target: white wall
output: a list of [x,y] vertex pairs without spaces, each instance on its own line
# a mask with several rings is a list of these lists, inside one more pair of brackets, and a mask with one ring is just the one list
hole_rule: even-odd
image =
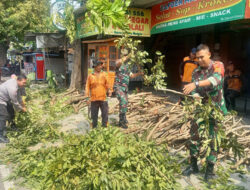
[[51,70],[54,72],[52,73],[59,74],[64,74],[64,59],[62,58],[46,58],[45,61],[45,69],[47,70]]

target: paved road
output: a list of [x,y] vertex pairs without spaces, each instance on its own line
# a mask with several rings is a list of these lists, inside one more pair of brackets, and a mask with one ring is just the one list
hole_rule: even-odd
[[5,181],[5,180],[10,174],[10,170],[4,165],[0,165],[0,176],[1,180],[0,185],[0,190],[16,189],[17,190],[15,187],[13,182],[11,181]]

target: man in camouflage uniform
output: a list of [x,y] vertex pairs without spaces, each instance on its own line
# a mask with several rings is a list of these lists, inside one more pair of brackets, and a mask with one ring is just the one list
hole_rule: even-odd
[[128,122],[126,118],[126,113],[128,110],[127,105],[128,107],[128,90],[129,80],[130,78],[134,78],[143,74],[144,73],[140,72],[133,74],[130,71],[128,61],[129,63],[129,52],[127,49],[123,48],[121,51],[122,57],[121,59],[117,60],[116,64],[116,68],[115,81],[114,87],[117,98],[119,102],[119,126],[125,129],[129,128],[128,127],[127,124]]
[[[184,86],[184,93],[187,94],[191,93],[195,98],[200,96],[204,99],[201,100],[205,103],[211,98],[212,103],[219,108],[225,115],[227,111],[223,95],[223,90],[224,70],[223,63],[217,61],[215,62],[210,59],[211,55],[210,51],[208,46],[202,44],[197,47],[196,59],[198,59],[199,67],[193,72],[192,79],[192,83]],[[191,167],[187,168],[183,173],[184,175],[188,175],[199,172],[197,164],[197,158],[199,155],[199,150],[202,144],[198,133],[202,130],[199,126],[203,123],[194,122],[196,123],[192,126],[190,131],[191,135],[190,144]],[[210,145],[211,151],[208,157],[206,158],[207,164],[206,172],[204,177],[206,181],[213,177],[213,169],[217,159],[217,152],[214,147],[214,143],[213,142],[217,140],[217,131],[218,127],[215,120],[212,117],[209,124],[209,136],[212,140]]]

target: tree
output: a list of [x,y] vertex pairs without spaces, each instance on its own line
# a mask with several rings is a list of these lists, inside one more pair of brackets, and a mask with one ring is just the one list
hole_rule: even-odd
[[82,88],[83,68],[82,70],[81,57],[81,41],[79,40],[75,40],[74,45],[74,59],[73,70],[71,76],[70,90],[71,89],[80,89]]
[[[137,46],[139,45],[140,41],[128,38],[127,34],[129,29],[129,20],[126,14],[127,9],[130,4],[131,0],[88,0],[86,3],[86,11],[85,16],[86,22],[86,26],[95,25],[101,34],[104,32],[105,28],[108,28],[111,24],[115,27],[119,28],[123,31],[124,35],[118,42],[118,47],[123,46],[131,50],[133,56],[132,56],[130,60],[131,64],[135,64],[141,68],[146,64],[153,61],[147,58],[149,54],[145,51],[140,51]],[[71,42],[75,41],[75,47],[74,64],[72,73],[71,80],[70,88],[77,88],[82,87],[82,79],[86,77],[83,72],[84,70],[82,66],[81,59],[81,49],[79,46],[81,40],[75,40],[76,36],[76,31],[74,13],[73,15],[74,10],[72,4],[73,0],[68,0],[65,10],[65,19],[62,23],[67,30],[67,35]],[[156,52],[158,59],[155,66],[151,68],[149,76],[147,71],[145,71],[144,79],[147,85],[154,85],[154,88],[158,90],[161,89],[166,88],[166,84],[165,79],[167,75],[164,71],[164,65],[163,61],[164,57],[160,52]]]
[[103,32],[105,28],[108,28],[111,23],[114,27],[118,27],[125,32],[128,31],[129,27],[129,23],[126,15],[126,11],[128,7],[130,4],[131,0],[89,0],[86,5],[87,11],[86,15],[87,21],[87,22],[91,22],[96,25],[99,31],[99,32]]
[[18,43],[23,41],[24,35],[27,32],[44,32],[49,31],[51,26],[49,18],[49,8],[50,3],[49,0],[1,0],[0,3],[0,66],[3,66],[6,62],[6,56],[7,52],[10,42]]
[[[81,1],[85,3],[87,8],[86,15],[86,23],[90,22],[95,25],[98,29],[101,34],[106,26],[107,27],[112,23],[114,27],[118,27],[125,31],[128,29],[128,20],[126,17],[126,10],[130,3],[130,0],[90,0],[86,1]],[[81,56],[81,53],[77,51],[79,51],[79,40],[76,40],[76,31],[73,5],[74,0],[69,0],[66,2],[65,15],[65,20],[62,22],[67,31],[66,33],[71,42],[75,45],[74,47],[75,51],[74,60],[74,64],[72,73],[71,80],[70,88],[81,88],[81,80],[87,76],[83,76],[83,70],[79,56]],[[82,71],[80,73],[79,69]]]

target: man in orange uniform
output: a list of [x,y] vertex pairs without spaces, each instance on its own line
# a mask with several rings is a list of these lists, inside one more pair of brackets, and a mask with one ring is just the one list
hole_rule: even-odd
[[106,73],[102,71],[103,63],[100,61],[93,61],[93,65],[94,69],[93,73],[89,74],[86,85],[85,94],[88,98],[90,95],[91,108],[91,112],[92,124],[93,128],[97,128],[98,116],[99,108],[101,109],[102,115],[102,125],[103,127],[107,127],[108,119],[108,104],[106,100],[106,95],[108,90],[110,95],[110,91],[108,88],[108,84],[107,75]]
[[187,84],[191,82],[192,80],[192,74],[194,70],[198,67],[196,56],[196,48],[193,48],[190,53],[190,55],[184,58],[183,61],[180,66],[180,75],[182,82],[182,88]]
[[231,110],[231,109],[235,110],[235,101],[236,97],[240,96],[241,91],[242,87],[241,71],[237,69],[236,69],[227,76],[225,83],[226,88],[225,91],[225,97],[227,109]]

